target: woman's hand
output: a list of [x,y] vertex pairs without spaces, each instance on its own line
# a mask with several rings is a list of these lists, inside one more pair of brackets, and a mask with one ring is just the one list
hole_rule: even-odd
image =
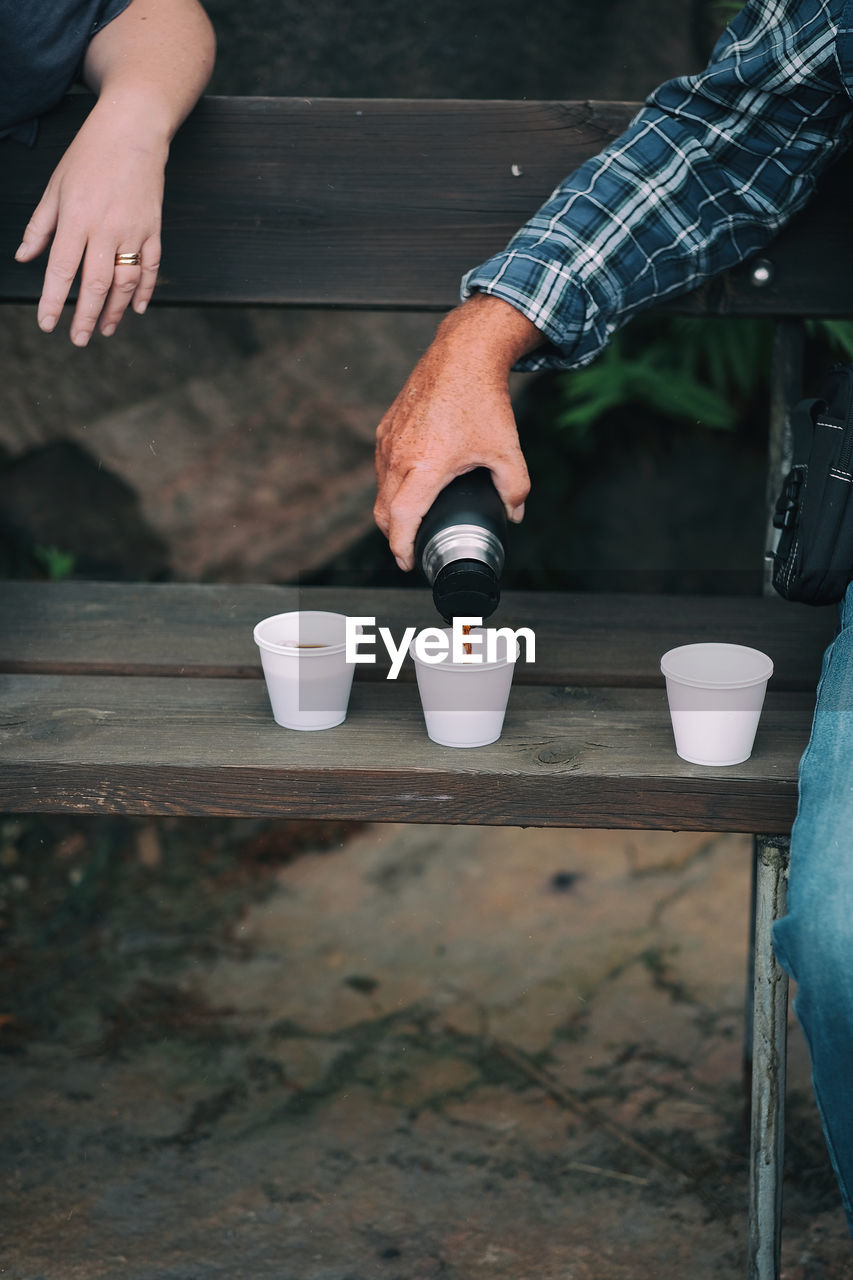
[[[168,138],[146,135],[129,113],[99,99],[58,165],[26,229],[15,259],[26,263],[51,246],[37,315],[40,328],[48,333],[55,328],[78,268],[82,264],[81,287],[71,323],[71,341],[80,348],[87,344],[97,324],[104,337],[112,334],[129,304],[142,315],[154,291],[160,260],[160,234],[165,165],[168,154]],[[138,266],[115,265],[116,253],[137,253],[142,257]]]
[[418,526],[439,492],[454,478],[478,466],[488,467],[511,521],[521,521],[530,484],[509,396],[508,375],[515,360],[542,343],[542,335],[521,313],[499,299],[477,294],[448,316],[377,429],[376,462],[378,490],[373,514],[402,570],[413,568],[413,545]]
[[[86,346],[97,324],[104,337],[112,334],[130,302],[136,312],[143,313],[153,293],[159,265],[164,170],[172,137],[203,91],[213,68],[215,45],[214,31],[198,0],[134,0],[90,40],[83,67],[84,80],[98,96],[96,104],[56,168],[26,230],[15,258],[29,262],[51,245],[38,313],[38,323],[45,332],[54,329],[78,268],[82,265],[80,292],[71,323],[71,339],[78,346]],[[140,254],[139,265],[116,265],[116,254]]]

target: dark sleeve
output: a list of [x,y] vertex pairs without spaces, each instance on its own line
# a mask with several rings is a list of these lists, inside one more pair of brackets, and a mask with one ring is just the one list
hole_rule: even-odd
[[12,136],[31,144],[35,138],[38,117],[56,105],[79,76],[88,45],[93,36],[127,7],[130,0],[0,0],[0,137]]

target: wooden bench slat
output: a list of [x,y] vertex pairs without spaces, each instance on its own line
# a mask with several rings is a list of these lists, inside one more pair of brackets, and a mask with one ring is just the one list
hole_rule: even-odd
[[440,747],[428,740],[414,686],[356,680],[347,722],[322,734],[281,730],[272,720],[263,684],[248,680],[39,676],[0,676],[0,806],[9,811],[163,813],[345,817],[385,821],[784,831],[790,826],[795,807],[797,762],[808,735],[812,698],[804,693],[769,694],[754,756],[743,765],[716,770],[684,763],[675,754],[663,691],[522,686],[513,689],[502,739],[490,746],[466,752]]
[[[155,303],[268,303],[303,306],[446,308],[456,304],[461,274],[500,249],[565,176],[623,130],[640,103],[208,97],[203,99],[175,139],[167,172],[162,273]],[[853,313],[853,247],[846,220],[853,186],[853,164],[843,159],[821,185],[819,196],[768,250],[775,269],[772,284],[758,290],[742,267],[672,305],[672,309],[701,314],[845,316]],[[87,95],[72,94],[42,122],[34,150],[8,140],[0,144],[0,299],[27,301],[39,297],[44,261],[22,266],[11,255],[54,167],[91,105]]]
[[[0,583],[0,672],[261,677],[259,657],[251,635],[254,624],[263,617],[295,608],[328,608],[355,616],[373,616],[399,640],[405,627],[435,625],[438,621],[428,588],[391,590],[194,584]],[[776,666],[773,689],[815,689],[823,650],[835,630],[835,609],[811,609],[757,597],[667,597],[630,594],[507,592],[492,624],[533,627],[537,640],[536,665],[520,664],[516,678],[521,683],[592,685],[660,685],[659,658],[667,648],[692,641],[718,639],[751,645],[771,654]],[[377,665],[361,667],[361,678],[384,679],[388,663],[383,645],[377,644]]]

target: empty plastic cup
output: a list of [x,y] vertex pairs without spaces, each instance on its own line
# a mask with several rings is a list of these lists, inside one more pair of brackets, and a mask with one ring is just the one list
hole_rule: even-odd
[[[442,661],[430,663],[419,657],[415,649],[416,640],[409,648],[414,661],[418,686],[428,737],[440,745],[467,748],[486,745],[497,740],[501,735],[515,665],[506,642],[501,641],[496,661],[452,662],[450,650]],[[480,656],[484,658],[485,631],[475,627],[469,639],[479,642]],[[440,628],[447,637],[450,646],[452,633],[450,628]],[[514,640],[515,654],[517,658],[518,646]]]
[[768,681],[773,671],[773,662],[767,655],[753,648],[728,643],[696,643],[672,649],[661,657],[661,670],[664,674],[677,754],[684,760],[702,765],[721,766],[743,763],[751,755]]
[[275,722],[284,727],[299,730],[320,730],[337,726],[346,718],[355,664],[346,662],[345,649],[346,615],[323,611],[294,611],[265,618],[254,627],[254,639],[259,648],[268,693]]

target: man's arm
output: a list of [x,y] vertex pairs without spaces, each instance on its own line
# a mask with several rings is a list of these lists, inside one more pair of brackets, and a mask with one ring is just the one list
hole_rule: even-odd
[[449,314],[440,326],[436,337],[378,427],[376,460],[380,493],[373,513],[402,569],[412,569],[412,539],[435,494],[458,475],[481,464],[490,468],[510,520],[520,521],[530,486],[509,397],[508,376],[515,363],[542,342],[542,334],[521,312],[498,298],[478,294]]
[[[84,347],[98,322],[105,337],[112,333],[130,301],[138,313],[144,312],[155,286],[160,254],[160,228],[165,166],[172,137],[204,89],[214,65],[214,37],[209,21],[196,0],[131,0],[130,5],[91,39],[84,65],[84,78],[99,98],[57,167],[27,227],[15,258],[29,262],[52,242],[37,319],[45,332],[54,328],[81,260],[83,264],[80,293],[71,324],[72,342]],[[115,266],[115,253],[141,253],[141,266]]]
[[718,43],[706,71],[661,85],[622,136],[566,179],[505,249],[465,277],[462,294],[470,299],[447,320],[379,428],[377,450],[378,493],[375,514],[400,564],[409,568],[418,521],[450,478],[481,464],[488,465],[509,511],[529,484],[509,404],[504,324],[483,306],[484,295],[509,305],[527,325],[512,331],[520,340],[517,368],[578,367],[594,359],[625,320],[663,298],[685,292],[756,251],[807,201],[819,171],[846,145],[853,120],[853,106],[844,88],[836,46],[844,0],[795,0],[787,5],[750,0]]

